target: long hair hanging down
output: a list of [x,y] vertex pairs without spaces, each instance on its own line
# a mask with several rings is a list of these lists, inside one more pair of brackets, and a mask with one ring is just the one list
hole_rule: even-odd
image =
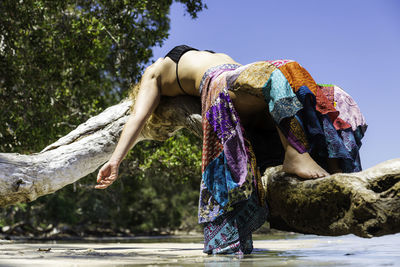
[[[132,103],[135,103],[136,101],[137,96],[140,88],[141,80],[139,80],[139,82],[132,84],[131,83],[129,94],[129,99],[133,100],[132,101]],[[132,112],[134,107],[134,104],[132,104],[130,108],[131,113]]]

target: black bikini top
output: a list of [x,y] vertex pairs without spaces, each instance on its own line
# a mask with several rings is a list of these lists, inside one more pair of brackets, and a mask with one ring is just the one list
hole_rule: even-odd
[[[178,64],[181,57],[187,52],[192,50],[196,51],[200,51],[198,49],[190,47],[186,45],[181,45],[174,47],[172,50],[167,53],[165,57],[168,57],[176,63],[176,72],[177,82],[180,88],[185,94],[189,95],[183,88],[180,82],[180,80],[178,74]],[[211,53],[215,53],[214,51],[208,50],[203,50]]]

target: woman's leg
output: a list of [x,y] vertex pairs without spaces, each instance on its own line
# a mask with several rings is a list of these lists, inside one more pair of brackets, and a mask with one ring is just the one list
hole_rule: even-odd
[[307,179],[311,179],[324,177],[330,174],[327,172],[315,162],[307,152],[303,153],[299,153],[294,147],[290,145],[285,137],[279,129],[277,128],[282,144],[285,150],[285,155],[283,165],[283,171],[288,173],[295,174],[302,178]]

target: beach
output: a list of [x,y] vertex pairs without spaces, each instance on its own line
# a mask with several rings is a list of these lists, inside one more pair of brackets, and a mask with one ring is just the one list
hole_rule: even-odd
[[144,237],[140,238],[115,240],[115,239],[76,241],[38,241],[40,242],[18,240],[14,241],[0,240],[0,266],[137,266],[152,266],[156,265],[171,266],[322,266],[400,266],[400,234],[368,239],[363,239],[351,235],[339,237],[324,237],[309,235],[256,236],[254,243],[255,248],[252,254],[243,256],[237,255],[207,255],[202,252],[203,246],[201,237]]

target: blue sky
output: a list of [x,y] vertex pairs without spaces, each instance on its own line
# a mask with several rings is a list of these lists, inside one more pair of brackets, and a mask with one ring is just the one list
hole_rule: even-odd
[[192,20],[189,15],[184,15],[184,7],[180,4],[173,4],[170,15],[171,21],[170,35],[163,46],[154,48],[154,58],[163,57],[174,45],[187,44],[200,49],[208,49],[228,54],[240,63],[245,64],[260,60],[279,59],[283,58],[296,60],[307,69],[318,83],[335,83],[351,94],[360,107],[369,125],[361,150],[363,167],[367,168],[386,160],[400,157],[400,142],[397,137],[400,132],[400,84],[400,0],[337,0],[333,1],[309,0],[250,0],[246,1],[232,0],[205,1],[209,8],[200,13],[198,19]]

